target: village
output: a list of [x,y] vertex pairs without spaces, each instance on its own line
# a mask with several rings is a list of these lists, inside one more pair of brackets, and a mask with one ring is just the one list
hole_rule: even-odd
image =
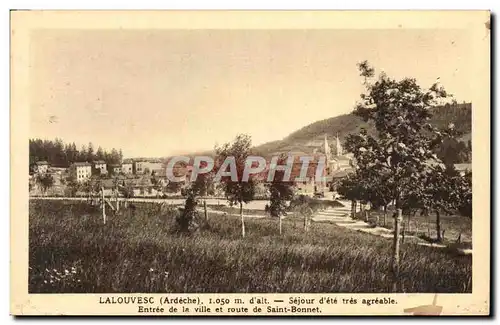
[[[67,197],[80,197],[96,195],[103,190],[105,196],[123,197],[130,198],[170,198],[183,196],[183,190],[188,187],[193,171],[193,159],[188,163],[182,161],[172,164],[170,159],[124,159],[121,163],[107,163],[103,160],[87,161],[78,161],[73,163],[67,168],[56,167],[44,160],[36,161],[31,168],[30,179],[30,196]],[[341,180],[354,171],[354,161],[352,153],[346,153],[337,134],[333,146],[328,141],[326,133],[322,139],[314,142],[312,152],[306,156],[295,155],[290,177],[297,195],[313,196],[317,198],[337,198],[336,188]],[[267,162],[265,169],[254,177],[258,181],[256,197],[267,201],[269,193],[264,185],[268,182],[269,164],[269,158]],[[461,174],[471,170],[471,163],[453,164]],[[174,176],[184,178],[182,182],[172,182],[167,176],[167,171],[170,167]],[[223,197],[223,193],[215,186],[209,196],[216,197]],[[306,167],[306,180],[302,180],[301,170]],[[309,159],[305,165],[305,158]]]
[[[190,164],[181,162],[169,167],[168,160],[148,160],[125,159],[119,164],[109,164],[102,160],[73,162],[68,168],[55,167],[45,160],[36,161],[31,168],[30,179],[30,196],[49,196],[60,197],[87,196],[95,189],[104,189],[104,196],[149,197],[164,198],[182,195],[182,190],[188,185],[193,168],[192,159]],[[299,156],[295,157],[290,178],[295,184],[297,193],[311,196],[322,197],[334,190],[335,184],[353,170],[353,154],[344,154],[343,148],[337,135],[333,154],[326,135],[325,135],[321,145],[314,149],[312,153],[306,157],[313,161],[308,162],[306,175],[308,180],[295,181],[300,175],[303,164]],[[257,197],[266,198],[266,188],[262,185],[266,183],[269,170],[269,163],[256,177],[260,184],[257,188]],[[170,182],[167,176],[167,168],[173,168],[173,174],[179,177],[185,176],[185,180],[180,183]],[[41,175],[53,179],[45,184],[39,180]],[[323,170],[318,173],[318,163],[322,158],[325,163],[319,167]],[[212,196],[218,196],[223,195],[215,188]],[[318,179],[318,174],[324,178],[323,182]],[[117,192],[118,188],[125,189]]]

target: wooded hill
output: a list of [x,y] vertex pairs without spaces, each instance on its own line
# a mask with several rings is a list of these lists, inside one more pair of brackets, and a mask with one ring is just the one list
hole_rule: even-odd
[[[327,135],[331,146],[334,145],[334,138],[337,134],[342,142],[347,135],[353,133],[358,133],[363,127],[367,130],[369,134],[374,135],[375,131],[374,126],[365,122],[360,118],[351,113],[338,116],[315,122],[300,129],[294,132],[282,140],[272,141],[255,147],[255,151],[264,156],[274,155],[283,152],[312,153],[314,149],[321,149],[325,133]],[[462,135],[459,142],[455,141],[447,141],[441,152],[448,152],[449,156],[455,150],[453,161],[455,163],[468,162],[471,158],[466,153],[470,147],[469,141],[471,138],[471,119],[472,103],[463,103],[459,104],[441,106],[433,108],[433,116],[430,123],[436,127],[443,128],[447,127],[449,123],[454,123],[456,128]]]

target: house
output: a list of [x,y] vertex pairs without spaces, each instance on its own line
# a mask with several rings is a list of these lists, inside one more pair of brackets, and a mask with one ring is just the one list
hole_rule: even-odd
[[139,175],[141,175],[145,173],[150,174],[154,171],[157,172],[157,173],[165,168],[163,163],[158,161],[138,161],[134,162],[135,167],[133,168],[134,170],[134,174]]
[[94,167],[96,170],[100,170],[100,174],[102,175],[107,174],[107,166],[105,161],[101,160],[96,160],[98,161],[94,161]]
[[122,166],[119,164],[109,164],[109,172],[115,175],[120,174],[122,170]]
[[46,173],[48,172],[49,164],[47,161],[37,161],[35,164],[35,172],[38,173]]
[[134,161],[133,166],[133,173],[137,175],[140,175],[144,173],[146,161]]
[[85,182],[85,181],[90,179],[92,175],[92,164],[91,164],[87,162],[76,162],[71,165],[69,170],[70,172],[71,177],[77,181],[78,182]]
[[133,162],[131,161],[124,161],[122,164],[121,168],[121,172],[124,174],[132,174],[133,172]]

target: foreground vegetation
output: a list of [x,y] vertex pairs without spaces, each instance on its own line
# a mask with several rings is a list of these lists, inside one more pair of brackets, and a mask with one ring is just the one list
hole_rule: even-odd
[[[209,226],[186,237],[173,233],[175,215],[179,212],[172,207],[149,204],[137,205],[135,209],[124,210],[118,215],[109,217],[107,223],[103,225],[100,211],[84,203],[39,201],[30,203],[29,293],[56,292],[90,292],[94,293],[141,292],[220,292],[390,292],[390,272],[392,241],[351,231],[329,224],[313,224],[306,234],[300,218],[288,218],[283,221],[283,234],[279,237],[277,220],[270,218],[258,219],[246,218],[247,237],[241,238],[239,217],[209,215]],[[452,256],[444,250],[404,243],[401,248],[400,277],[405,292],[472,292],[472,256]]]

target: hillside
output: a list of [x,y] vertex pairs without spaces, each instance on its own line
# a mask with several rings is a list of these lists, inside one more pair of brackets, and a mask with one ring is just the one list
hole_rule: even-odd
[[[255,151],[260,154],[266,156],[284,152],[310,153],[317,148],[321,148],[322,143],[325,133],[331,141],[337,134],[342,142],[349,133],[358,133],[361,128],[366,128],[369,134],[374,134],[375,130],[372,124],[366,123],[360,118],[351,113],[342,115],[319,121],[306,126],[292,133],[282,140],[272,141],[256,147]],[[447,105],[434,108],[433,115],[431,122],[434,126],[442,128],[453,122],[458,130],[464,133],[460,140],[466,142],[470,139],[471,133],[471,116],[472,106],[469,102],[464,104]]]

